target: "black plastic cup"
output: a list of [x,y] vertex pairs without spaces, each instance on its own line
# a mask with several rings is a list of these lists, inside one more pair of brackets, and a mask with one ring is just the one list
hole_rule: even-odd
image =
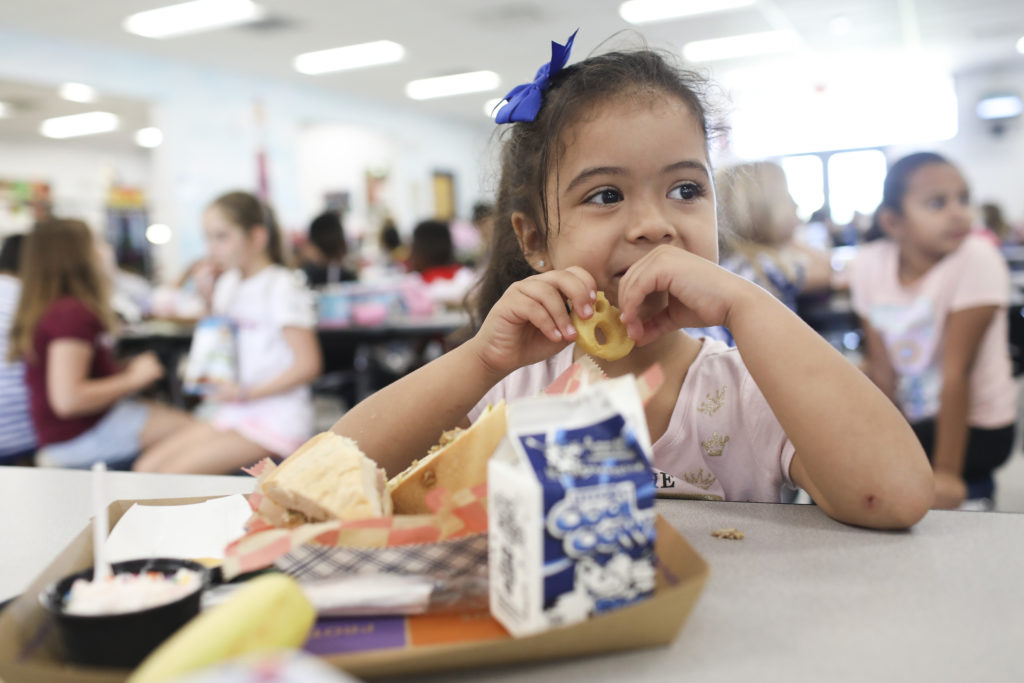
[[56,617],[59,632],[69,660],[80,664],[121,668],[135,667],[153,650],[174,632],[199,613],[202,591],[208,585],[209,575],[205,567],[198,563],[185,560],[156,558],[113,563],[111,567],[114,574],[147,572],[153,571],[171,575],[183,568],[198,572],[201,583],[196,590],[174,601],[137,611],[102,615],[84,615],[68,614],[65,610],[65,602],[74,581],[79,578],[92,579],[93,568],[82,570],[50,584],[39,596],[41,605]]

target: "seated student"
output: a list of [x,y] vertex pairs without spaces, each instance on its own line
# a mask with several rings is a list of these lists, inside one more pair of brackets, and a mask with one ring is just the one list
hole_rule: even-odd
[[36,438],[28,408],[27,390],[24,379],[25,367],[22,361],[8,361],[8,336],[19,299],[21,287],[18,277],[18,266],[23,238],[21,234],[8,236],[0,249],[0,464],[29,464],[35,451]]
[[987,240],[972,231],[973,218],[967,181],[957,167],[940,155],[925,151],[904,157],[889,167],[877,218],[886,237],[861,248],[849,267],[852,303],[866,335],[866,373],[903,412],[932,462],[936,508],[992,509],[995,491],[994,472],[1008,460],[1013,449],[1017,416],[1018,394],[1009,352],[1007,307],[1011,291],[1009,270],[1001,253]]
[[25,242],[20,270],[22,291],[10,334],[10,357],[25,360],[30,411],[39,441],[36,465],[85,468],[100,460],[119,467],[132,460],[141,450],[155,445],[190,424],[193,419],[184,412],[132,397],[161,377],[165,371],[154,353],[148,352],[131,359],[122,370],[113,362],[111,336],[116,324],[110,298],[110,283],[103,273],[100,256],[89,228],[79,220],[51,219],[37,223]]
[[387,219],[382,226],[379,235],[379,246],[384,258],[384,266],[399,269],[403,271],[407,270],[407,264],[409,256],[409,246],[403,243],[402,238],[393,220]]
[[173,438],[146,451],[134,464],[134,470],[185,473],[232,473],[265,457],[286,458],[313,434],[314,416],[310,384],[322,371],[321,353],[315,330],[316,316],[312,295],[295,272],[285,266],[280,234],[271,208],[248,192],[230,192],[215,199],[203,214],[203,227],[212,260],[225,272],[216,282],[212,313],[230,318],[237,327],[238,382],[220,385],[199,410],[208,411],[208,420],[198,421],[175,434]]
[[347,243],[341,218],[337,211],[325,211],[312,220],[308,232],[308,241],[302,270],[306,273],[308,284],[314,287],[348,281],[353,281],[357,279],[356,273],[347,267],[345,262],[348,252]]
[[719,224],[724,236],[723,254],[720,262],[723,267],[757,284],[771,293],[792,310],[796,310],[797,296],[803,292],[828,289],[831,273],[827,253],[797,244],[793,238],[800,221],[796,213],[796,205],[788,192],[786,178],[782,167],[772,162],[754,162],[727,168],[716,174]]
[[457,262],[451,233],[447,222],[436,220],[426,220],[419,223],[414,230],[411,244],[409,260],[409,271],[418,273],[427,285],[432,298],[440,304],[456,306],[460,304],[476,278],[471,269]]

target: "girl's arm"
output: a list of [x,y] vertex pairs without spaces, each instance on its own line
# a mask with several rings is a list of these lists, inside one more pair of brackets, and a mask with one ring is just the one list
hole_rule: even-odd
[[492,373],[481,363],[467,342],[374,393],[345,413],[332,427],[332,431],[355,440],[364,453],[383,467],[390,477],[407,468],[413,459],[424,457],[430,447],[436,443],[444,430],[457,426],[468,426],[467,416],[471,408],[501,379],[501,375]]
[[[322,356],[315,330],[307,328],[285,327],[283,331],[285,340],[292,353],[294,359],[292,365],[282,372],[264,383],[251,387],[239,388],[239,398],[257,399],[284,392],[309,383],[318,377],[322,370]],[[218,398],[226,398],[219,394]]]
[[423,457],[444,431],[455,426],[468,426],[467,413],[493,386],[513,370],[550,357],[562,349],[576,337],[565,303],[567,299],[584,318],[591,316],[596,286],[592,276],[577,266],[564,270],[546,272],[515,283],[509,287],[492,309],[476,334],[469,340],[435,360],[378,391],[344,414],[331,429],[335,432],[354,439],[365,454],[379,463],[391,476],[404,470],[413,459]]
[[155,354],[148,352],[132,359],[123,371],[103,378],[90,379],[88,375],[94,352],[90,343],[76,338],[62,338],[54,341],[49,345],[46,360],[47,366],[46,395],[54,414],[63,419],[95,414],[105,410],[122,398],[145,387],[163,375],[163,368]]
[[916,437],[900,411],[868,378],[797,317],[766,293],[748,291],[732,304],[727,323],[745,363],[796,450],[789,473],[828,515],[847,523],[876,528],[906,528],[921,520],[933,501],[932,471]]
[[995,306],[982,306],[952,312],[947,318],[944,335],[944,349],[942,365],[942,384],[934,450],[932,457],[935,473],[936,507],[955,508],[961,503],[967,492],[962,477],[968,430],[967,420],[970,372],[974,364],[981,341],[999,308]]
[[891,363],[881,334],[868,323],[868,321],[861,317],[860,325],[865,337],[866,354],[864,371],[877,387],[896,404],[896,376],[895,371]]
[[[659,246],[632,265],[619,283],[619,303],[631,337],[641,345],[678,327],[723,324],[731,331],[746,366],[796,450],[789,474],[830,516],[847,523],[877,528],[907,528],[925,515],[934,497],[931,469],[919,443],[904,417],[867,377],[768,292],[699,257],[673,246]],[[638,307],[653,291],[669,293],[668,306],[642,320]]]

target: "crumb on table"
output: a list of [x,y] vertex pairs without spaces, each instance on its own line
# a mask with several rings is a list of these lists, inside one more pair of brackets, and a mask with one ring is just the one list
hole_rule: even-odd
[[743,532],[735,528],[725,528],[712,531],[711,535],[717,538],[735,540],[740,540],[744,538]]

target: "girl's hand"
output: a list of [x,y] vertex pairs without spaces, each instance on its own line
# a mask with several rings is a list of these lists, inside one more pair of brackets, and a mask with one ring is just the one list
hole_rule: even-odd
[[593,277],[582,268],[574,266],[563,270],[555,270],[532,276],[511,285],[491,310],[478,331],[470,342],[484,365],[493,372],[503,376],[514,370],[550,357],[575,340],[576,334],[566,307],[567,300],[583,319],[591,317],[596,296],[596,283]]
[[967,486],[962,478],[954,474],[937,469],[934,473],[935,495],[932,507],[936,509],[956,509],[967,498]]
[[134,381],[133,383],[139,388],[145,387],[164,376],[164,368],[162,364],[155,353],[150,350],[131,359],[126,366],[125,371]]
[[238,402],[242,402],[248,400],[247,391],[235,382],[225,382],[216,385],[216,388],[206,397],[212,401],[225,403]]
[[[618,305],[630,336],[640,347],[665,333],[684,327],[694,327],[726,325],[734,302],[754,285],[707,260],[678,247],[661,245],[648,253],[632,265],[620,279],[618,294]],[[650,294],[667,293],[666,300],[660,301]]]

